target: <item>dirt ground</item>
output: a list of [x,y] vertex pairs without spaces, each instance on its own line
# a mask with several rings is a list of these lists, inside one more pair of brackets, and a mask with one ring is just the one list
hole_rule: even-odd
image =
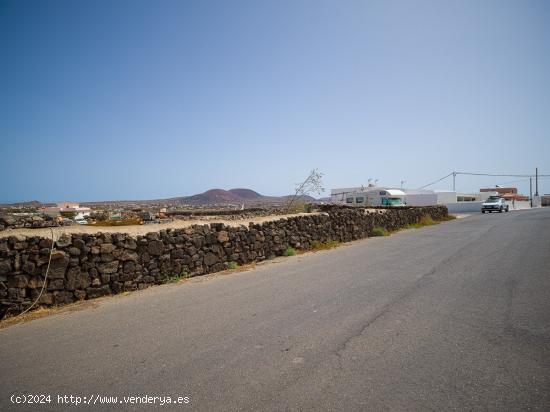
[[[175,220],[167,223],[135,225],[113,227],[105,226],[94,226],[78,225],[58,227],[52,228],[54,233],[54,238],[58,239],[61,234],[83,233],[92,234],[100,232],[107,233],[125,233],[136,236],[158,231],[165,229],[176,229],[183,228],[195,225],[203,225],[213,223],[222,223],[227,226],[237,227],[241,225],[247,226],[251,222],[257,224],[269,221],[274,221],[291,217],[310,215],[313,213],[299,213],[297,214],[267,216],[237,220],[225,220],[214,217],[209,217],[193,220]],[[27,228],[25,229],[9,229],[0,232],[0,238],[16,235],[35,236],[50,238],[51,234],[50,228],[31,229]]]

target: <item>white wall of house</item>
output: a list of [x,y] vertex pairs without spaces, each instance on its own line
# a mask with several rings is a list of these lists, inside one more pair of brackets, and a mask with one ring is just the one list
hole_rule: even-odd
[[89,216],[90,215],[90,211],[80,211],[82,212],[77,212],[74,219],[77,220],[81,220]]
[[344,204],[345,202],[345,198],[347,193],[349,193],[361,191],[362,187],[348,187],[346,188],[339,188],[331,189],[331,202],[336,203],[340,203]]
[[404,190],[405,194],[405,201],[408,206],[428,206],[437,204],[437,195],[431,190],[423,190],[408,189]]
[[482,202],[480,201],[470,201],[466,202],[455,202],[444,204],[447,206],[449,213],[464,213],[477,212],[481,212]]

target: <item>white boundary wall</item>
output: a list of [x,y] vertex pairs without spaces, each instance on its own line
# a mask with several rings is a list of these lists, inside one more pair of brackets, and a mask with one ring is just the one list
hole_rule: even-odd
[[456,213],[477,212],[481,212],[482,202],[480,201],[469,201],[467,202],[462,202],[446,203],[445,206],[447,206],[449,213]]

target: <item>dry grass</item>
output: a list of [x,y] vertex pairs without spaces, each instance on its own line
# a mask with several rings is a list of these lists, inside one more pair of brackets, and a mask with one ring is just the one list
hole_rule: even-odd
[[417,223],[411,224],[405,227],[406,229],[421,228],[427,226],[437,225],[438,224],[442,222],[449,221],[456,219],[456,216],[452,215],[448,215],[437,219],[435,220],[429,215],[424,215]]
[[340,242],[332,240],[323,242],[315,240],[311,244],[307,250],[310,251],[314,251],[327,250],[335,248],[340,246]]
[[297,253],[295,249],[291,247],[287,247],[283,253],[282,255],[286,257],[293,256]]
[[389,236],[389,234],[388,230],[382,227],[378,227],[378,226],[373,228],[371,236],[375,237],[384,236]]
[[11,316],[5,318],[0,321],[0,329],[37,319],[56,314],[71,312],[97,306],[99,298],[94,300],[77,301],[73,303],[61,306],[45,307],[39,307],[24,314]]
[[407,225],[406,228],[412,229],[413,228],[421,228],[426,226],[430,226],[434,225],[439,224],[439,221],[435,221],[431,216],[427,215],[426,216],[422,216],[419,222]]

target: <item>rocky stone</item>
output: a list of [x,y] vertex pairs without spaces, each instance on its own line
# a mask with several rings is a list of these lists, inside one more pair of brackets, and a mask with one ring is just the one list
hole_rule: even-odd
[[[64,252],[60,251],[53,251],[52,253],[51,262],[48,274],[48,278],[53,279],[63,279],[65,276],[65,272],[68,266],[69,262],[69,258]],[[45,272],[48,265],[43,265],[43,276],[45,276]]]
[[53,299],[55,304],[58,305],[68,304],[73,302],[74,300],[74,295],[72,292],[68,291],[56,291],[54,292],[53,293]]
[[126,273],[130,273],[134,271],[135,269],[135,263],[132,261],[128,261],[124,263],[123,268],[123,272]]
[[71,247],[67,249],[67,252],[72,256],[79,256],[81,254],[81,250],[79,248],[75,247]]
[[127,238],[122,244],[122,248],[123,247],[127,249],[133,250],[137,249],[137,244],[135,240],[131,238]]
[[28,274],[34,274],[36,267],[35,263],[32,262],[27,260],[22,266],[23,273],[24,272]]
[[99,264],[97,268],[99,272],[103,274],[107,274],[116,273],[118,269],[119,262],[120,261],[116,260],[111,262],[103,263]]
[[76,300],[84,300],[86,296],[86,292],[82,290],[75,290],[74,292],[74,296]]
[[49,279],[47,289],[50,290],[60,290],[64,289],[64,280],[62,279]]
[[42,288],[43,282],[43,278],[42,278],[39,276],[34,276],[29,279],[27,287],[30,289],[33,289]]
[[113,262],[111,261],[115,260],[115,256],[111,254],[101,254],[101,258],[100,258],[102,262]]
[[113,252],[113,255],[119,260],[124,261],[128,261],[130,260],[136,262],[140,259],[139,258],[138,253],[133,251],[125,249],[118,249]]
[[47,238],[43,238],[45,239],[41,239],[39,243],[39,247],[42,249],[46,249],[49,251],[51,247],[52,243],[51,239]]
[[57,240],[56,242],[56,246],[59,248],[64,248],[71,245],[72,241],[70,236],[66,234],[62,234]]
[[170,255],[172,259],[183,259],[183,258],[185,255],[184,251],[181,249],[175,249],[171,251]]
[[100,245],[100,252],[103,254],[111,254],[116,248],[116,246],[112,244],[108,243],[105,243]]
[[81,289],[87,287],[88,285],[81,286],[80,283],[80,277],[81,271],[80,267],[72,267],[68,269],[66,276],[66,283],[65,288],[70,291],[74,291],[76,289]]
[[27,249],[28,245],[28,243],[26,242],[15,242],[13,246],[13,249],[16,250],[22,250]]
[[147,250],[149,254],[155,256],[159,256],[163,254],[164,249],[164,245],[162,241],[158,240],[151,240],[148,245]]
[[225,231],[221,230],[223,231],[218,232],[217,237],[218,242],[223,243],[225,243],[229,241],[229,235],[227,231]]
[[207,266],[211,266],[219,262],[219,258],[213,253],[212,252],[208,252],[205,256],[204,258],[204,262]]
[[81,252],[82,251],[84,250],[86,246],[85,242],[81,239],[77,238],[75,238],[72,243],[74,247],[78,248]]
[[37,303],[41,304],[42,305],[52,305],[54,301],[52,293],[44,292],[40,297]]
[[160,234],[156,232],[151,232],[146,235],[147,240],[152,241],[161,239],[160,238]]
[[28,277],[25,275],[17,275],[13,276],[8,277],[8,288],[26,288],[28,284]]
[[3,260],[1,261],[0,262],[0,276],[8,275],[11,271],[11,266],[8,260]]
[[99,298],[97,297],[105,296],[110,294],[110,288],[108,285],[104,285],[96,288],[87,288],[86,290],[86,294],[88,299]]

